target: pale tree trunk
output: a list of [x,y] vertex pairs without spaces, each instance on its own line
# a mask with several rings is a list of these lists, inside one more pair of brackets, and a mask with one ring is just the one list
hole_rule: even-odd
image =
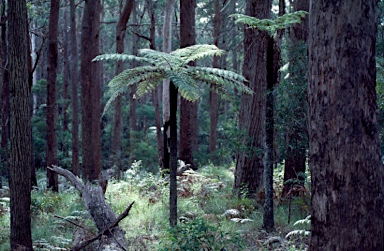
[[[193,158],[193,153],[197,148],[197,113],[198,105],[197,101],[195,102],[191,102],[182,97],[180,99],[180,123],[179,138],[180,142],[179,147],[179,158],[188,164],[191,164],[192,168],[196,168]],[[196,0],[180,0],[180,48],[182,48],[196,44],[195,19],[195,14]],[[189,64],[193,65],[194,63]]]
[[[304,176],[299,173],[305,173],[307,141],[306,124],[307,105],[306,103],[305,94],[300,92],[301,96],[295,96],[289,97],[293,100],[296,100],[295,107],[294,118],[287,116],[286,155],[284,169],[284,186],[282,192],[282,197],[289,195],[296,195],[296,192],[292,188],[296,185],[302,186],[304,182]],[[308,18],[305,18],[301,24],[297,24],[291,27],[290,32],[290,49],[288,54],[290,59],[289,72],[290,76],[289,81],[294,85],[305,88],[307,84],[307,64],[305,55],[307,54],[306,47],[304,44],[307,40],[308,24]],[[304,10],[309,12],[309,2],[306,0],[298,0],[293,3],[293,11]],[[291,93],[289,90],[288,95]],[[297,56],[301,54],[302,56]]]
[[70,64],[71,72],[71,96],[72,118],[72,171],[75,175],[79,175],[79,137],[78,133],[79,123],[79,118],[78,95],[78,82],[79,78],[78,73],[78,56],[76,20],[76,11],[75,0],[70,0],[70,38],[71,42],[70,47],[71,60]]
[[[136,156],[135,157],[135,152],[137,141],[137,124],[136,111],[137,101],[134,97],[134,95],[136,91],[136,84],[129,86],[130,91],[129,92],[129,102],[130,108],[129,112],[130,134],[130,163],[131,163],[135,160]],[[132,34],[132,54],[137,56],[138,52],[138,37],[134,34]],[[137,16],[138,6],[134,3],[135,5],[132,11],[133,11],[132,15],[133,23],[137,25]],[[138,66],[137,62],[133,61],[131,64],[131,68],[134,68]],[[133,29],[136,34],[139,26],[135,25]]]
[[384,173],[379,142],[375,85],[376,74],[375,53],[376,31],[376,0],[352,0],[334,2],[312,1],[310,11],[308,46],[309,52],[309,86],[308,90],[309,130],[309,163],[312,189],[311,238],[309,250],[384,250],[384,214],[383,181]]
[[[47,84],[47,105],[46,112],[47,134],[47,166],[57,165],[57,144],[56,125],[57,115],[56,92],[56,82],[58,59],[58,26],[59,16],[60,0],[52,0],[51,2],[49,23],[48,42],[48,53]],[[47,188],[52,190],[56,192],[58,191],[58,174],[48,169],[47,170]]]
[[27,24],[27,12],[26,1],[20,0],[8,1],[8,56],[10,93],[12,93],[12,98],[10,101],[10,144],[11,149],[10,154],[10,211],[11,215],[10,224],[10,244],[11,250],[33,250],[31,234],[31,168],[32,158],[31,151],[32,147],[31,134],[31,123],[30,88],[28,78],[28,57]]
[[[170,149],[169,145],[170,139],[170,124],[169,126],[170,120],[170,99],[169,94],[170,84],[168,80],[163,80],[163,94],[162,98],[163,108],[163,166],[164,170],[170,169]],[[172,49],[172,28],[173,12],[174,8],[175,0],[167,0],[165,10],[164,16],[163,33],[163,51],[169,53]]]
[[[62,45],[63,43],[63,86],[64,84],[63,96],[64,104],[62,110],[63,108],[63,132],[68,132],[69,128],[69,115],[68,111],[69,105],[69,101],[70,97],[69,96],[69,80],[70,76],[69,51],[69,47],[68,43],[69,39],[69,33],[67,28],[68,26],[68,11],[66,7],[64,10],[64,26],[62,34],[63,40]],[[68,158],[69,154],[69,148],[67,142],[58,142],[61,147],[61,151],[62,151],[65,158]],[[67,168],[67,165],[64,167]]]
[[[118,96],[115,101],[113,122],[112,137],[112,155],[113,164],[118,167],[118,177],[120,177],[120,173],[123,167],[122,162],[121,144],[122,130],[121,121],[122,123],[122,96]],[[116,28],[116,53],[120,54],[124,53],[124,40],[128,21],[134,5],[134,0],[127,0],[124,7],[121,11],[119,19]],[[124,69],[124,64],[122,61],[118,61],[116,67],[116,75],[120,74]]]
[[[218,113],[218,108],[219,102],[217,93],[213,91],[210,91],[210,131],[209,148],[209,152],[211,156],[216,150],[217,133]],[[213,33],[214,45],[219,46],[220,30],[220,0],[215,0],[214,9],[215,16],[214,17],[214,31]],[[219,58],[218,56],[214,56],[213,61],[213,65],[214,69],[219,67]]]
[[[159,102],[160,96],[159,87],[154,90],[153,95],[153,101],[155,109],[155,115],[156,133],[157,137],[158,157],[158,163],[160,168],[162,169],[163,167],[163,160],[162,162],[163,156],[163,145],[161,127],[161,122],[160,111]],[[153,6],[152,0],[147,0],[146,5],[147,3],[147,8],[149,17],[151,22],[150,31],[150,48],[154,50],[156,50],[156,23],[155,14]]]
[[[238,153],[237,158],[235,174],[234,193],[239,194],[244,193],[244,195],[251,197],[255,196],[263,184],[263,172],[264,168],[263,161],[265,145],[265,117],[267,78],[266,56],[268,35],[266,32],[245,28],[244,33],[244,54],[243,75],[249,82],[245,83],[254,91],[253,95],[243,94],[241,100],[239,118],[239,127],[244,133],[243,142],[244,148]],[[246,10],[244,14],[262,19],[269,18],[271,10],[271,0],[248,0],[246,4]]]
[[100,74],[99,63],[93,61],[91,60],[99,54],[100,10],[100,4],[99,0],[90,0],[85,2],[82,27],[81,47],[82,51],[81,56],[81,63],[82,111],[82,160],[83,178],[87,180],[96,180],[98,177],[101,169],[100,150],[100,120],[101,116],[100,105]]

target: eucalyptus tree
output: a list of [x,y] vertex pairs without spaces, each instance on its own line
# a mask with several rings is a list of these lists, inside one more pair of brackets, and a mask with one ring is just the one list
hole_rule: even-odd
[[311,240],[308,250],[384,250],[384,183],[384,171],[380,150],[377,118],[375,45],[376,41],[376,0],[353,0],[349,1],[312,1],[310,9],[308,46],[309,54],[309,86],[308,91],[309,129],[309,165],[311,172],[312,195],[311,200]]
[[31,118],[30,96],[31,92],[28,79],[29,75],[28,70],[28,46],[29,42],[27,39],[27,12],[26,1],[22,0],[16,0],[12,1],[8,1],[8,35],[7,39],[8,45],[8,61],[10,92],[13,96],[10,100],[10,182],[10,211],[11,215],[10,224],[11,229],[10,240],[11,250],[33,250],[31,232],[31,177],[32,153]]
[[[47,146],[47,166],[57,165],[57,142],[56,125],[57,115],[56,92],[57,73],[58,57],[58,28],[60,4],[60,0],[52,0],[50,8],[49,26],[48,39],[48,47],[47,88],[47,105],[46,112],[47,134],[46,138]],[[52,190],[56,192],[58,191],[58,174],[48,169],[47,170],[47,182],[48,180],[47,188]]]
[[177,222],[177,185],[176,181],[177,161],[177,125],[176,121],[177,105],[177,97],[178,93],[187,100],[194,102],[198,100],[200,96],[199,82],[207,83],[210,88],[226,98],[230,98],[227,89],[235,87],[251,95],[252,91],[243,83],[246,81],[244,77],[236,73],[229,71],[215,68],[192,66],[189,63],[205,57],[222,55],[225,52],[212,45],[195,45],[176,50],[170,53],[160,52],[149,49],[143,49],[139,51],[139,56],[119,54],[110,54],[98,56],[93,60],[112,60],[116,61],[123,60],[135,61],[140,62],[142,66],[126,70],[113,78],[109,84],[111,95],[111,99],[107,102],[105,110],[110,106],[111,102],[121,95],[127,92],[130,86],[138,83],[135,96],[140,97],[152,91],[162,84],[162,79],[167,79],[172,83],[168,89],[170,96],[170,161],[168,165],[170,169],[170,225],[175,226]]
[[89,180],[94,180],[98,178],[101,168],[101,148],[100,139],[101,135],[100,131],[101,107],[100,103],[101,93],[100,67],[98,62],[92,62],[92,59],[99,54],[100,36],[100,0],[91,0],[85,2],[83,14],[81,38],[81,92],[82,96],[81,100],[82,122],[81,130],[82,142],[82,170],[83,178]]

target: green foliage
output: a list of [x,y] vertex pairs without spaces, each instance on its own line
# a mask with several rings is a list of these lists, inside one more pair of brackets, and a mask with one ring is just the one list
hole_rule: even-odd
[[240,250],[243,244],[239,234],[224,232],[214,225],[208,223],[201,219],[197,219],[189,223],[181,223],[173,228],[169,229],[166,237],[160,244],[161,248],[158,251],[168,251],[172,250],[189,251],[212,250]]
[[226,89],[228,86],[235,87],[240,91],[248,93],[253,93],[244,83],[246,81],[244,77],[231,71],[211,68],[189,66],[187,63],[210,56],[221,56],[224,52],[213,45],[194,45],[192,46],[176,50],[170,53],[161,52],[149,49],[143,49],[139,50],[139,57],[130,55],[112,54],[101,55],[96,57],[93,61],[105,60],[120,61],[118,60],[129,61],[135,61],[147,64],[130,69],[124,71],[112,79],[109,84],[111,96],[106,105],[105,110],[110,106],[112,101],[122,94],[127,92],[130,85],[137,84],[137,88],[136,97],[140,97],[150,92],[160,85],[162,79],[168,79],[174,83],[178,88],[181,95],[186,99],[192,101],[196,101],[200,96],[200,89],[197,83],[202,82],[208,84],[213,90],[222,95],[226,96]]
[[310,231],[308,231],[309,226],[310,228],[311,222],[311,217],[310,215],[303,219],[299,220],[294,223],[293,226],[303,226],[299,229],[297,229],[289,232],[286,236],[287,240],[289,238],[291,238],[294,236],[308,236],[310,235]]
[[309,13],[305,11],[302,10],[291,13],[288,13],[273,20],[271,19],[260,19],[242,14],[234,14],[229,16],[236,18],[235,24],[242,23],[248,25],[249,28],[261,30],[269,32],[274,33],[279,30],[286,28],[291,25],[300,23],[304,17]]

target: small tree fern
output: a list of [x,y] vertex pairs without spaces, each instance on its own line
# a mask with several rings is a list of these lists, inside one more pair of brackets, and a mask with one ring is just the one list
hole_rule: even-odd
[[292,25],[295,24],[301,23],[302,19],[309,13],[305,11],[302,10],[291,13],[287,13],[275,19],[260,19],[242,14],[234,14],[229,16],[236,19],[235,24],[242,23],[248,25],[248,27],[252,29],[256,29],[266,31],[270,33],[274,33],[278,30],[280,30]]
[[[162,79],[169,79],[171,82],[169,90],[170,104],[170,118],[169,122],[170,134],[169,138],[163,142],[169,140],[170,152],[170,156],[169,160],[165,161],[164,166],[170,168],[170,224],[173,228],[177,222],[177,184],[176,180],[177,162],[177,125],[176,121],[177,105],[177,98],[178,92],[186,99],[190,101],[194,101],[198,100],[200,96],[199,83],[205,83],[214,91],[223,97],[230,98],[226,90],[230,87],[235,87],[239,90],[250,94],[253,92],[243,83],[246,81],[244,77],[234,72],[215,68],[192,66],[187,64],[202,58],[222,55],[224,51],[219,49],[213,45],[193,45],[193,46],[182,48],[169,53],[161,52],[149,49],[143,49],[139,51],[139,56],[119,54],[109,54],[96,57],[93,61],[102,60],[110,60],[139,61],[142,65],[131,69],[127,69],[112,79],[109,84],[111,93],[111,97],[107,103],[104,112],[108,109],[112,101],[122,94],[127,92],[130,85],[137,84],[136,97],[139,97],[153,90],[162,83]],[[164,146],[163,151],[168,151],[168,147]]]
[[104,60],[115,61],[136,61],[142,64],[140,66],[125,70],[110,81],[108,85],[111,93],[111,97],[107,103],[104,112],[108,109],[112,101],[122,94],[127,92],[130,85],[137,84],[136,97],[140,97],[154,90],[157,86],[161,85],[163,79],[168,79],[173,82],[178,89],[181,96],[188,100],[193,101],[199,100],[200,92],[198,83],[206,83],[210,88],[218,93],[225,98],[230,98],[227,91],[231,87],[235,87],[239,90],[248,93],[253,93],[244,83],[246,81],[243,76],[231,71],[216,68],[192,66],[188,65],[188,63],[202,58],[223,55],[224,51],[217,48],[216,46],[203,44],[204,45],[195,45],[176,50],[170,53],[161,52],[149,49],[143,49],[139,50],[139,56],[128,55],[124,54],[106,54],[95,57],[94,61]]

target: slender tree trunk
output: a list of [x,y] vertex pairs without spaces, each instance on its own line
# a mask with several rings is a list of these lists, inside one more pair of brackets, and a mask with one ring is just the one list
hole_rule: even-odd
[[78,134],[79,122],[78,91],[78,79],[79,81],[78,72],[78,56],[76,20],[76,8],[74,0],[70,0],[70,37],[71,43],[70,47],[71,61],[71,96],[72,118],[72,171],[75,175],[79,175],[79,137]]
[[[49,23],[48,42],[48,50],[47,93],[47,106],[46,110],[47,134],[47,166],[57,165],[57,146],[56,123],[57,115],[56,92],[56,78],[57,74],[58,54],[58,26],[59,16],[60,0],[52,0],[51,2]],[[48,181],[47,188],[52,190],[56,192],[58,191],[58,174],[48,169],[47,170],[47,177]]]
[[[163,168],[163,160],[162,162],[163,156],[163,145],[161,127],[161,121],[160,112],[159,101],[160,97],[159,88],[156,88],[153,93],[153,101],[155,109],[155,115],[156,133],[157,137],[158,157],[159,166],[162,170]],[[147,0],[147,8],[151,23],[150,32],[150,48],[154,50],[156,50],[156,22],[154,10],[152,0]]]
[[[114,165],[118,165],[119,175],[122,169],[121,150],[122,125],[121,127],[122,115],[122,96],[118,96],[115,102],[115,108],[113,120],[112,141],[112,155],[114,159]],[[124,52],[124,40],[127,27],[127,23],[131,14],[134,4],[134,0],[127,0],[124,7],[121,11],[119,19],[116,28],[116,52],[120,54]],[[122,61],[118,61],[116,67],[116,75],[120,74],[124,69],[124,64]]]
[[[245,83],[254,91],[254,95],[244,94],[241,99],[239,119],[239,127],[244,133],[244,143],[245,149],[238,153],[237,158],[235,174],[234,193],[239,194],[243,193],[245,195],[251,197],[255,196],[258,191],[262,186],[263,182],[263,172],[264,168],[263,161],[265,145],[265,115],[266,99],[265,95],[267,86],[267,72],[266,61],[267,41],[268,33],[256,30],[244,28],[244,54],[243,75],[249,82]],[[245,14],[262,19],[270,17],[271,7],[271,0],[247,0]]]
[[309,165],[311,172],[312,189],[311,238],[309,250],[384,250],[384,189],[383,185],[384,173],[380,150],[377,119],[375,46],[376,40],[376,0],[353,0],[349,1],[312,1],[309,16],[309,86],[308,90],[309,128]]
[[[67,28],[68,26],[68,10],[66,7],[64,10],[64,26],[62,34],[63,38],[63,75],[63,86],[64,84],[63,97],[64,102],[63,109],[63,132],[69,132],[69,115],[68,110],[70,102],[69,89],[70,70],[69,57],[69,47],[68,43],[69,39],[69,33]],[[61,146],[61,150],[65,158],[69,158],[69,146],[66,141],[67,141],[65,137],[59,144]],[[65,168],[67,168],[67,164],[65,164]]]
[[[8,145],[9,135],[9,99],[9,76],[7,68],[7,53],[6,26],[6,22],[2,22],[0,28],[0,45],[0,61],[1,67],[0,71],[1,83],[1,100],[2,104],[1,109],[1,145],[2,150],[1,161],[4,164],[3,169],[0,170],[0,189],[2,186],[2,178],[5,174],[8,178],[9,158],[9,149]],[[1,20],[5,20],[6,14],[6,7],[5,0],[1,1]]]
[[[284,175],[284,186],[282,192],[282,197],[286,196],[291,191],[290,196],[295,194],[292,188],[296,185],[303,185],[304,180],[304,176],[299,174],[305,174],[306,164],[306,153],[308,137],[306,132],[307,108],[306,100],[303,92],[299,91],[297,94],[301,96],[292,96],[291,99],[297,101],[294,108],[293,118],[288,115],[287,120],[286,153]],[[290,75],[290,82],[299,87],[300,90],[305,88],[307,85],[307,57],[304,57],[307,53],[305,44],[307,40],[308,18],[305,18],[301,24],[294,25],[290,30],[290,49],[288,54],[290,59],[289,71]],[[293,11],[304,10],[309,12],[309,2],[305,0],[298,0],[293,3]],[[288,91],[288,95],[293,92]]]
[[[169,147],[170,139],[170,130],[169,126],[170,120],[170,99],[169,94],[170,84],[168,80],[163,80],[163,95],[162,99],[163,107],[163,124],[164,122],[163,129],[163,166],[164,170],[170,170],[170,145]],[[164,16],[163,35],[163,51],[169,53],[172,49],[172,23],[175,0],[167,0],[165,10]]]
[[170,104],[170,226],[172,227],[176,226],[178,217],[177,208],[177,177],[176,179],[177,171],[177,113],[177,107],[178,91],[175,85],[171,81],[169,90]]
[[10,93],[12,93],[12,98],[10,101],[10,141],[11,145],[10,180],[10,209],[11,215],[10,224],[11,228],[10,239],[11,250],[33,250],[31,234],[31,212],[30,208],[31,202],[31,168],[32,158],[31,152],[32,146],[31,137],[31,123],[30,88],[28,78],[28,54],[27,27],[27,11],[26,2],[22,0],[8,1],[8,54]]
[[[218,99],[218,95],[215,91],[210,91],[210,132],[209,149],[209,153],[212,155],[216,150],[217,133],[218,113],[218,108],[219,104]],[[214,19],[214,32],[213,37],[214,41],[214,45],[219,46],[220,30],[220,0],[215,0],[214,9],[215,14]],[[213,67],[218,69],[219,65],[219,57],[215,56],[213,59]]]
[[99,54],[100,10],[100,4],[99,0],[89,0],[85,2],[83,17],[81,44],[82,51],[81,58],[81,67],[82,103],[82,154],[83,178],[87,180],[96,180],[98,177],[101,169],[100,148],[100,121],[101,115],[100,108],[100,69],[98,62],[92,62],[92,59]]

